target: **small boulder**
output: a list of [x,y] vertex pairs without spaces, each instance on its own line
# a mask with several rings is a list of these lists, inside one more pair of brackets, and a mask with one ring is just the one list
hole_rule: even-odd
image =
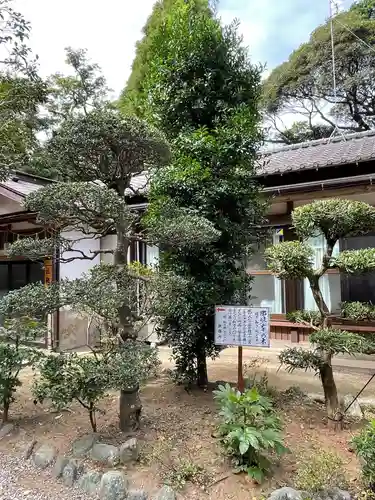
[[70,459],[67,464],[64,468],[62,474],[62,480],[65,485],[69,487],[73,486],[73,485],[76,480],[78,476],[82,471],[83,467],[78,461],[74,459]]
[[[345,413],[344,417],[349,417],[358,420],[362,420],[364,417],[364,415],[358,400],[353,401],[355,397],[350,394],[347,395],[342,398],[342,405],[343,411],[345,411],[347,407],[348,408],[346,412]],[[350,406],[348,409],[349,404]]]
[[28,442],[27,442],[23,448],[23,456],[25,460],[28,460],[31,456],[37,443],[37,440],[34,439]]
[[119,449],[115,446],[102,443],[95,443],[90,452],[90,456],[92,460],[108,465],[112,467],[117,466],[120,460]]
[[134,461],[138,461],[139,457],[139,447],[138,442],[136,438],[132,438],[124,442],[120,447],[120,462],[124,464],[130,462]]
[[155,498],[155,500],[176,500],[177,498],[176,494],[172,488],[168,486],[165,486],[161,489],[160,489]]
[[129,486],[129,482],[124,472],[120,471],[113,470],[107,472],[102,476],[100,485],[100,489],[99,494],[100,500],[123,500],[127,498]]
[[96,442],[97,442],[98,438],[97,434],[89,434],[76,439],[72,444],[72,456],[76,458],[80,458],[85,457],[92,448]]
[[342,489],[335,487],[337,488],[332,488],[329,490],[327,492],[329,496],[332,500],[351,500],[351,496],[349,492],[345,490],[340,490]]
[[15,426],[11,423],[6,423],[5,425],[4,423],[0,429],[0,440],[1,440],[13,431],[14,427]]
[[63,473],[64,469],[67,465],[69,461],[70,460],[66,457],[59,455],[56,459],[56,461],[52,470],[52,477],[56,478],[56,479],[61,477]]
[[146,492],[142,490],[130,490],[128,494],[127,500],[148,500],[148,496]]
[[294,489],[290,487],[283,487],[272,492],[270,496],[269,495],[268,500],[303,500],[303,496],[300,491]]
[[102,475],[98,472],[93,470],[89,470],[83,474],[79,478],[77,483],[80,489],[81,489],[90,495],[96,496],[99,491],[101,480]]
[[46,468],[53,463],[56,455],[56,449],[52,446],[47,444],[43,444],[36,450],[32,458],[33,462],[35,466],[43,469]]

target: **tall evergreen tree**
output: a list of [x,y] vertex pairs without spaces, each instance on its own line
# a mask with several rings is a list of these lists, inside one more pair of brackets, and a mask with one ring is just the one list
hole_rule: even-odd
[[[161,287],[155,304],[160,321],[160,334],[172,346],[179,374],[203,387],[207,384],[206,356],[216,356],[217,349],[214,343],[214,304],[245,304],[249,293],[250,278],[246,272],[245,261],[262,218],[263,206],[254,177],[254,160],[260,140],[258,106],[260,71],[250,63],[247,51],[237,33],[237,24],[224,27],[211,11],[198,9],[194,0],[176,0],[172,9],[154,30],[148,46],[148,63],[143,75],[142,92],[138,94],[138,110],[151,120],[169,137],[174,151],[174,158],[171,165],[153,175],[147,223],[150,236],[164,245],[159,265],[163,275],[169,274],[182,284],[178,294],[171,295]],[[191,214],[190,222],[203,217],[207,220],[207,242],[203,245],[176,243],[168,238],[168,233],[188,231],[184,219],[186,213]],[[197,229],[197,238],[202,228],[201,224]]]
[[[126,86],[121,95],[119,103],[120,108],[126,112],[135,112],[140,113],[139,107],[139,98],[143,95],[144,89],[144,79],[149,69],[151,61],[153,38],[160,28],[166,18],[171,14],[178,4],[175,0],[157,0],[154,5],[153,10],[142,30],[143,34],[143,38],[136,43],[136,55],[132,65],[132,70],[128,80]],[[192,7],[198,11],[203,11],[210,15],[209,3],[208,0],[195,0]]]

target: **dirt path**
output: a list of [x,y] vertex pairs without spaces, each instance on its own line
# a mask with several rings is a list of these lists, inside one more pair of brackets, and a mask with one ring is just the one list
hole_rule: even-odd
[[[314,373],[297,370],[293,373],[288,373],[285,369],[281,368],[277,356],[287,343],[274,341],[270,349],[264,349],[244,348],[243,356],[244,366],[257,357],[264,358],[265,362],[263,370],[267,370],[269,383],[282,391],[291,386],[297,386],[305,392],[312,393],[322,393],[320,379]],[[335,377],[338,389],[341,394],[357,394],[368,380],[371,374],[375,372],[375,360],[368,356],[364,356],[360,359],[345,357],[338,357],[334,359]],[[224,381],[235,382],[237,377],[237,348],[229,348],[222,351],[217,360],[208,360],[209,381],[220,380]],[[160,347],[160,357],[164,365],[168,367],[173,365],[171,361],[171,349],[164,347]],[[362,394],[364,398],[375,398],[375,378]],[[308,347],[308,344],[298,344],[302,347]]]

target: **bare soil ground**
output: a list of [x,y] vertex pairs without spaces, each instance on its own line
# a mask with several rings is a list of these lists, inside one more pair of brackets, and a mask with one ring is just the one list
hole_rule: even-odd
[[[212,396],[213,383],[206,392],[194,391],[188,394],[183,387],[176,387],[165,373],[156,380],[150,382],[142,391],[142,399],[144,407],[141,428],[136,434],[142,445],[141,461],[128,469],[134,487],[145,488],[152,496],[167,477],[178,483],[183,482],[179,475],[182,471],[181,460],[199,467],[194,483],[188,482],[180,492],[181,498],[189,500],[197,499],[218,500],[247,500],[272,488],[290,483],[297,466],[297,457],[302,452],[317,448],[336,451],[344,460],[348,476],[354,483],[358,477],[358,464],[354,455],[348,449],[348,443],[355,429],[347,426],[339,433],[328,427],[323,406],[316,403],[283,397],[279,398],[279,405],[285,424],[285,440],[292,453],[281,460],[272,480],[261,487],[256,486],[245,476],[232,474],[230,464],[223,456],[214,433],[218,423],[216,409]],[[72,406],[71,411],[57,413],[48,407],[35,406],[30,391],[32,379],[31,372],[24,370],[23,382],[11,411],[11,417],[20,430],[18,434],[0,441],[0,453],[11,455],[19,453],[20,446],[26,441],[34,438],[41,442],[52,442],[62,453],[69,453],[72,441],[76,438],[90,432],[89,420],[84,410],[78,405]],[[278,365],[270,355],[267,365],[269,384],[281,392],[291,386],[296,386],[307,392],[320,392],[320,381],[312,375],[299,372],[292,375],[277,371]],[[101,404],[106,413],[98,416],[98,429],[105,443],[122,443],[127,437],[118,431],[118,394],[112,394]],[[235,353],[229,350],[217,360],[209,363],[210,381],[221,380],[235,382],[237,371]],[[368,374],[338,372],[336,376],[339,388],[345,393],[356,393],[368,379]],[[47,471],[40,476],[21,475],[20,482],[30,488],[36,488],[42,491],[50,485]],[[245,362],[249,363],[258,353],[250,350],[245,353]],[[166,350],[161,352],[164,367],[170,367]],[[366,396],[374,394],[375,385],[369,387]]]

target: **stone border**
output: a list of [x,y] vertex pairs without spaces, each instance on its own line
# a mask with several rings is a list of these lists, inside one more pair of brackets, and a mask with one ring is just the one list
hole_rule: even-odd
[[[139,459],[139,448],[136,438],[129,439],[119,447],[98,442],[99,437],[95,435],[86,435],[73,442],[72,449],[72,457],[58,454],[58,450],[54,446],[43,443],[39,445],[36,440],[29,441],[22,450],[22,459],[31,460],[34,466],[40,469],[52,468],[51,473],[52,477],[61,481],[67,487],[77,487],[90,496],[102,500],[149,500],[147,491],[131,489],[129,480],[124,471],[112,468],[103,473],[93,469],[85,469],[84,463],[78,458],[90,458],[104,465],[112,467]],[[176,492],[168,486],[164,486],[157,493],[153,500],[177,500]]]

